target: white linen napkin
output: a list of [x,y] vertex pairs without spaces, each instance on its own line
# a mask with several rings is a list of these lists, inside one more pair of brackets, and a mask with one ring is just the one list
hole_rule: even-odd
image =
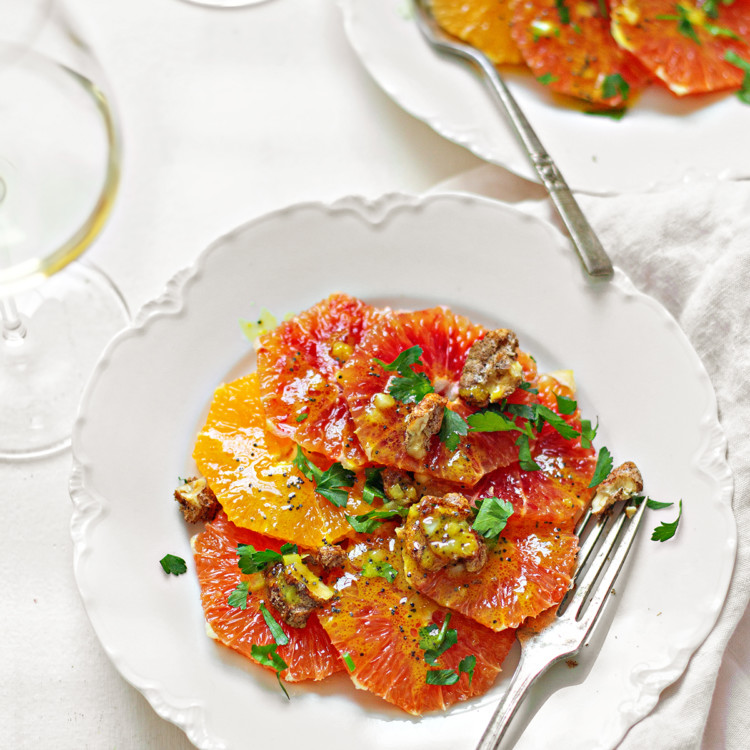
[[[745,750],[750,734],[750,475],[750,440],[746,439],[750,423],[750,182],[690,181],[651,192],[609,196],[577,195],[579,203],[612,259],[640,289],[661,302],[678,321],[706,366],[716,391],[720,420],[728,440],[728,457],[735,483],[733,506],[738,528],[737,560],[725,605],[713,630],[694,655],[681,679],[663,691],[656,709],[629,731],[620,746],[621,750],[639,750],[650,746],[665,750]],[[468,192],[507,202],[562,227],[543,188],[493,165],[483,165],[439,185],[435,190]]]

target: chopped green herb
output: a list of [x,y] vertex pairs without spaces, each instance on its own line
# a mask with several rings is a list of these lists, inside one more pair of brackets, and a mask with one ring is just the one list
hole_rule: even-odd
[[283,629],[266,607],[264,603],[260,603],[259,608],[262,615],[274,638],[276,644],[281,645],[287,645],[289,642],[289,638]]
[[526,419],[532,422],[536,421],[537,417],[536,409],[532,406],[527,404],[506,403],[501,407],[501,411]]
[[550,73],[546,73],[536,78],[538,79],[536,80],[543,85],[548,85],[558,80],[558,77]]
[[386,561],[376,561],[369,558],[362,567],[362,576],[370,578],[377,577],[381,577],[392,583],[398,575],[398,571]]
[[580,433],[570,425],[559,415],[544,405],[539,404],[535,405],[538,425],[537,430],[541,429],[541,423],[546,422],[558,432],[564,439],[569,440],[577,437]]
[[679,502],[679,510],[677,518],[672,522],[662,522],[653,532],[651,538],[652,540],[662,542],[672,538],[676,532],[682,513],[682,499]]
[[595,438],[598,430],[598,423],[592,428],[590,420],[581,420],[581,444],[583,448],[587,449],[591,448],[593,439]]
[[739,68],[745,72],[744,78],[740,88],[737,92],[737,96],[743,103],[750,104],[750,63],[742,58],[735,51],[727,51],[725,55],[725,60],[731,64]]
[[307,419],[309,415],[310,414],[306,412],[298,415],[295,419],[296,423],[300,423]]
[[251,647],[251,656],[261,665],[270,667],[275,670],[278,682],[287,699],[291,699],[280,677],[280,672],[289,667],[282,657],[276,652],[277,646],[276,642],[265,646],[260,646],[253,644]]
[[229,606],[238,608],[242,610],[245,610],[247,606],[247,601],[249,593],[249,581],[241,581],[235,590],[230,593],[227,599]]
[[438,669],[436,670],[428,670],[425,679],[426,684],[433,685],[452,685],[459,681],[459,675],[453,669]]
[[602,97],[606,99],[616,97],[618,93],[622,96],[623,100],[627,100],[629,95],[630,87],[628,83],[620,73],[605,76],[602,85]]
[[515,442],[519,449],[519,463],[523,471],[536,471],[540,470],[539,465],[532,458],[528,435],[522,434]]
[[488,539],[497,539],[504,528],[513,512],[513,505],[508,501],[495,497],[489,497],[477,502],[478,511],[474,522],[472,528],[483,536]]
[[344,468],[340,463],[334,463],[326,472],[320,469],[305,456],[299,444],[296,449],[296,454],[293,462],[305,477],[314,482],[316,492],[327,499],[334,505],[338,507],[345,507],[348,500],[348,494],[342,487],[351,488],[355,481],[355,472]]
[[633,496],[629,502],[635,506],[639,506],[645,498],[649,509],[657,510],[667,508],[673,506],[674,502],[662,502],[656,501],[650,498],[646,498],[643,496]]
[[371,505],[376,498],[385,499],[385,494],[382,476],[383,468],[369,467],[365,469],[366,480],[363,489],[363,500]]
[[465,436],[468,432],[469,426],[466,420],[461,415],[444,406],[444,412],[443,419],[439,433],[439,440],[444,443],[448,451],[455,451],[460,441],[461,436]]
[[381,526],[381,520],[390,519],[398,516],[402,516],[405,512],[403,509],[374,510],[364,514],[356,516],[352,516],[346,515],[345,517],[351,526],[359,533],[371,533]]
[[390,363],[385,363],[381,360],[373,357],[373,361],[380,365],[385,370],[391,372],[397,372],[402,375],[404,375],[411,371],[412,366],[421,363],[421,356],[423,352],[421,346],[415,345],[403,351]]
[[529,382],[524,381],[517,387],[520,389],[528,392],[534,394],[538,394],[538,389],[534,388]]
[[345,652],[342,654],[342,658],[348,670],[352,672],[355,670],[356,666],[350,654]]
[[260,550],[256,550],[253,545],[249,544],[239,543],[237,546],[238,562],[238,566],[243,573],[249,575],[264,569],[268,564],[282,561],[283,557],[280,553],[270,549]]
[[446,651],[457,643],[457,630],[447,628],[451,618],[451,613],[446,613],[444,621],[440,627],[433,623],[419,629],[418,633],[420,637],[419,645],[425,652],[424,656],[426,664],[435,665],[438,658]]
[[668,20],[677,21],[677,26],[679,33],[700,45],[700,40],[690,19],[689,10],[678,4],[675,7],[677,11],[677,15],[667,14],[660,14],[653,17],[658,20]]
[[592,488],[603,482],[612,470],[613,466],[613,460],[611,455],[606,447],[602,447],[599,452],[595,469],[589,488]]
[[515,423],[499,412],[491,409],[478,411],[468,416],[467,421],[469,428],[472,432],[485,432],[514,431],[524,432]]
[[403,403],[419,403],[428,394],[434,392],[434,388],[425,374],[414,371],[413,365],[422,364],[420,359],[423,351],[420,346],[414,346],[403,351],[390,363],[385,363],[376,357],[372,359],[385,370],[391,372],[398,372],[399,376],[391,379],[386,391],[397,400]]
[[627,112],[627,108],[612,108],[608,109],[604,109],[586,110],[583,114],[606,117],[615,120],[621,120]]
[[471,684],[476,664],[476,657],[473,655],[468,655],[459,662],[458,672],[459,670],[459,677],[461,673],[466,673],[469,678],[469,684]]
[[563,415],[571,415],[577,410],[577,401],[564,396],[555,394],[558,410]]
[[555,0],[555,5],[557,9],[560,20],[562,24],[566,25],[570,23],[570,12],[568,8],[565,3],[565,0]]
[[160,561],[161,566],[165,573],[177,576],[186,572],[187,568],[185,560],[178,556],[170,554],[166,554]]

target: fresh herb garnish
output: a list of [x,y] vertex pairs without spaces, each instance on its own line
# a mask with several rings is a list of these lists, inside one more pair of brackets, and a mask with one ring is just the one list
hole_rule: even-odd
[[296,544],[286,543],[282,545],[279,552],[271,549],[257,550],[250,544],[239,543],[237,546],[238,562],[238,566],[243,573],[249,575],[258,572],[262,570],[272,563],[283,562],[283,555],[299,552]]
[[187,568],[185,560],[178,556],[170,554],[166,554],[160,561],[161,566],[165,573],[177,576],[186,572]]
[[543,85],[548,85],[558,80],[559,78],[550,73],[546,73],[536,78],[538,79],[536,80]]
[[241,581],[238,585],[235,590],[230,593],[227,599],[227,602],[229,606],[238,608],[242,610],[245,610],[247,606],[247,601],[249,593],[249,581]]
[[488,497],[482,500],[476,502],[476,506],[478,510],[472,528],[483,536],[488,539],[497,539],[504,528],[513,512],[513,504],[507,501],[496,497]]
[[277,646],[276,642],[265,646],[260,646],[253,644],[251,647],[251,655],[259,664],[272,668],[276,673],[278,683],[287,698],[290,699],[289,695],[281,679],[280,674],[283,670],[287,669],[288,665],[280,655],[276,652]]
[[302,422],[308,418],[309,414],[308,412],[306,412],[299,414],[295,419],[296,423],[300,423]]
[[476,432],[485,432],[514,431],[524,432],[514,422],[506,417],[498,411],[490,409],[475,412],[467,417],[467,422],[471,431]]
[[644,496],[635,496],[630,499],[629,504],[636,506],[638,506],[646,499],[647,507],[650,509],[657,510],[667,508],[673,506],[674,502],[662,502],[656,501],[650,498],[645,498]]
[[433,685],[451,685],[457,683],[459,679],[459,674],[455,671],[451,669],[438,669],[427,671],[425,679],[426,684]]
[[564,439],[569,440],[579,436],[579,432],[565,421],[562,417],[544,405],[536,404],[535,408],[537,416],[537,431],[541,430],[542,423],[545,422],[555,429]]
[[662,542],[672,538],[676,532],[682,513],[682,499],[679,502],[679,510],[677,518],[672,522],[663,522],[656,528],[654,530],[651,537],[652,540]]
[[350,654],[345,652],[342,654],[342,658],[348,670],[352,672],[355,670],[356,666]]
[[267,608],[264,603],[260,603],[259,608],[262,615],[273,637],[276,644],[281,645],[287,645],[289,642],[289,638],[279,623],[275,619]]
[[364,564],[361,572],[363,576],[368,578],[381,577],[392,583],[398,575],[398,571],[386,561],[379,561],[368,559]]
[[610,453],[606,447],[602,447],[599,452],[595,469],[592,479],[588,487],[592,488],[604,481],[612,470],[613,466],[613,459]]
[[750,104],[750,63],[742,58],[735,51],[727,51],[725,55],[725,60],[731,64],[743,70],[745,74],[740,88],[737,92],[737,96],[744,104]]
[[345,468],[339,463],[334,463],[326,472],[320,469],[305,456],[299,444],[296,449],[296,454],[293,460],[294,465],[310,480],[314,482],[316,492],[327,499],[334,505],[338,507],[345,507],[348,500],[348,494],[343,488],[349,488],[353,486],[356,478],[354,472]]
[[388,509],[374,510],[364,514],[356,516],[352,516],[346,515],[345,517],[351,526],[359,533],[371,533],[381,526],[381,520],[391,519],[398,516],[400,517],[404,515],[406,510],[398,508]]
[[519,449],[519,464],[522,470],[527,471],[538,471],[542,468],[534,461],[532,456],[529,441],[529,437],[525,434],[521,434],[515,443]]
[[590,420],[585,420],[581,419],[581,444],[584,449],[588,449],[591,448],[593,439],[595,438],[598,430],[598,423],[592,428]]
[[398,376],[391,379],[386,391],[397,400],[403,403],[413,403],[417,404],[428,394],[435,391],[427,376],[422,372],[417,372],[413,369],[414,365],[421,364],[421,356],[423,352],[421,346],[416,345],[403,351],[390,363],[385,363],[376,357],[372,360],[389,372],[399,372]]
[[565,0],[555,0],[555,4],[560,20],[562,24],[566,25],[570,23],[570,12],[568,8],[565,3]]
[[469,684],[471,684],[476,664],[476,658],[472,653],[463,658],[459,663],[458,671],[460,677],[460,673],[466,673],[469,678]]
[[420,648],[424,650],[424,658],[426,663],[432,666],[436,664],[437,659],[450,648],[457,643],[457,630],[448,628],[451,617],[451,613],[447,612],[441,627],[432,622],[426,626],[419,629],[418,633],[420,638],[419,643]]
[[444,407],[444,414],[439,433],[439,440],[444,443],[448,451],[455,451],[460,441],[460,438],[468,433],[469,426],[466,420],[460,415],[447,407]]
[[376,498],[385,499],[385,494],[382,476],[383,468],[369,467],[364,470],[366,479],[363,490],[362,496],[364,501],[371,505]]
[[567,397],[555,394],[556,401],[559,412],[563,415],[571,415],[577,410],[577,401]]
[[620,94],[623,100],[627,100],[629,95],[630,86],[620,73],[617,73],[605,76],[602,85],[602,97],[606,99],[615,97]]

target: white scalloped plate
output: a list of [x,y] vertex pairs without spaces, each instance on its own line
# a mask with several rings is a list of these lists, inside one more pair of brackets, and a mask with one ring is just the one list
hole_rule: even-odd
[[[618,460],[633,459],[643,468],[649,494],[661,500],[684,500],[685,512],[676,539],[660,545],[642,533],[604,619],[609,634],[596,636],[573,669],[555,667],[532,694],[523,710],[536,710],[518,748],[545,748],[564,726],[566,748],[610,748],[655,705],[660,691],[679,677],[691,655],[716,622],[734,563],[736,531],[730,505],[732,485],[712,387],[698,358],[672,318],[654,300],[638,292],[620,271],[610,284],[589,284],[568,244],[552,227],[495,201],[452,195],[418,198],[394,194],[369,203],[352,197],[333,205],[303,204],[270,214],[219,240],[201,255],[194,267],[175,276],[162,297],[146,307],[135,324],[111,342],[87,388],[73,438],[74,468],[71,483],[76,578],[96,633],[121,674],[143,693],[162,717],[177,723],[200,748],[282,747],[303,738],[310,749],[349,750],[354,737],[360,750],[451,750],[473,748],[509,676],[482,699],[418,721],[351,687],[345,675],[316,686],[290,686],[291,702],[286,702],[272,677],[206,638],[194,570],[178,578],[163,575],[158,562],[167,551],[191,560],[189,533],[171,496],[178,477],[189,470],[193,438],[216,385],[255,364],[237,324],[265,306],[279,315],[304,309],[333,291],[342,290],[374,302],[415,308],[443,302],[485,324],[513,327],[543,368],[575,367],[584,412],[601,420],[600,440]],[[650,513],[647,526],[675,517],[672,510]]]
[[[592,116],[555,104],[546,88],[522,72],[508,72],[505,77],[524,112],[572,188],[597,194],[649,189],[689,177],[750,178],[750,150],[745,146],[750,127],[750,108],[730,93],[678,99],[659,86],[651,86],[621,121]],[[379,85],[396,103],[446,138],[472,151],[478,157],[533,180],[537,179],[502,113],[494,106],[479,77],[464,64],[433,52],[421,37],[410,15],[410,0],[340,0],[346,33],[361,62]]]

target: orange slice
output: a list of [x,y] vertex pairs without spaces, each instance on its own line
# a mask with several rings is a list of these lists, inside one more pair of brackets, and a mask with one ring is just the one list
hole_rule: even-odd
[[[414,590],[404,574],[400,544],[391,534],[392,526],[375,536],[357,538],[361,541],[352,548],[344,573],[334,586],[339,598],[327,611],[320,614],[320,621],[335,646],[353,666],[350,676],[357,687],[371,692],[413,715],[437,710],[486,692],[493,683],[515,639],[515,630],[496,633],[459,614],[452,613],[449,626],[457,631],[457,642],[440,656],[434,666],[427,664],[420,646],[420,629],[434,623],[441,626],[448,612]],[[452,685],[431,685],[426,683],[427,673],[437,669],[450,669],[457,673],[461,660],[470,655],[475,655],[476,663],[471,682],[467,673],[460,673],[458,681]],[[395,574],[392,582],[382,577],[366,577],[365,572],[371,571],[373,566],[389,566]]]
[[722,1],[702,3],[686,0],[611,0],[612,33],[619,44],[634,54],[653,74],[664,82],[672,92],[678,96],[737,88],[742,84],[745,74],[744,69],[726,60],[734,54],[750,64],[750,0],[735,0],[726,4]]
[[334,294],[259,338],[257,355],[258,371],[263,402],[270,429],[279,436],[290,438],[308,450],[325,455],[350,467],[362,466],[366,458],[355,435],[349,412],[335,377],[342,364],[349,358],[376,314],[374,309],[357,299],[343,294]]
[[[414,312],[385,314],[366,333],[359,346],[338,375],[361,443],[370,460],[377,463],[426,474],[472,486],[485,474],[499,466],[508,465],[518,459],[517,432],[470,432],[459,440],[456,450],[449,450],[437,435],[433,436],[423,458],[415,458],[406,451],[406,426],[416,404],[397,402],[383,407],[381,397],[398,375],[384,370],[374,359],[390,365],[404,350],[417,346],[422,348],[421,365],[414,365],[414,371],[424,373],[438,392],[449,400],[448,408],[464,418],[475,411],[457,397],[458,383],[468,350],[475,341],[485,335],[485,329],[443,307]],[[527,382],[536,376],[535,364],[527,355],[519,353]],[[528,395],[519,389],[509,400],[524,401]]]
[[[290,440],[276,437],[265,430],[265,415],[260,399],[257,374],[252,374],[217,388],[205,424],[197,438],[193,455],[199,470],[206,479],[230,520],[242,527],[309,548],[316,548],[326,543],[332,543],[352,533],[352,529],[344,516],[348,513],[354,515],[366,512],[371,508],[361,500],[361,485],[350,490],[347,508],[336,507],[328,500],[315,492],[313,483],[302,475],[292,462],[296,448]],[[331,461],[317,456],[314,461],[324,471]]]
[[443,29],[485,53],[494,64],[519,64],[524,61],[519,50],[511,35],[510,28],[511,9],[509,0],[475,0],[471,2],[464,0],[432,0],[432,11],[437,21]]
[[446,567],[429,574],[418,567],[410,556],[404,554],[404,569],[407,577],[415,589],[442,605],[465,615],[495,631],[517,627],[527,618],[532,618],[560,601],[569,587],[575,566],[578,547],[575,535],[550,524],[514,519],[512,515],[496,545],[490,548],[487,561],[482,569],[475,573],[466,572],[461,565]]
[[611,35],[609,19],[603,15],[598,0],[513,0],[512,34],[527,64],[536,78],[547,85],[552,91],[592,103],[598,107],[619,108],[629,105],[638,92],[648,83],[649,76],[644,67],[631,55],[617,45]]
[[[256,550],[269,549],[279,551],[279,542],[233,525],[221,511],[193,541],[194,557],[201,590],[201,599],[206,619],[212,634],[219,642],[254,661],[252,654],[252,645],[265,646],[275,642],[260,610],[262,602],[275,618],[289,638],[289,644],[277,647],[277,652],[289,666],[279,676],[288,681],[321,680],[344,668],[340,657],[313,612],[304,628],[293,628],[283,623],[274,608],[265,598],[265,588],[262,584],[253,591],[251,576],[243,575],[238,566],[237,544],[253,544]],[[251,581],[246,610],[230,606],[227,599],[242,581]]]

